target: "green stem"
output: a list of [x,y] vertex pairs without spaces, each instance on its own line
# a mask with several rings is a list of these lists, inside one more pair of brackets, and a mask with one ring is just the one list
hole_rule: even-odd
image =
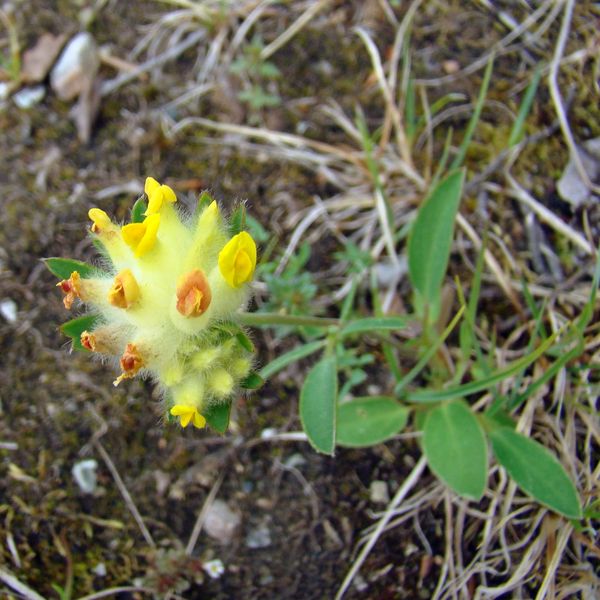
[[237,314],[237,320],[244,325],[254,327],[266,327],[284,325],[302,327],[339,327],[341,323],[339,319],[318,317],[289,315],[274,313],[250,313],[245,312]]

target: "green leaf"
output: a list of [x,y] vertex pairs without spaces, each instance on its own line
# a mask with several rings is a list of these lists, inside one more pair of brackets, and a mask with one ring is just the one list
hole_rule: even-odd
[[440,404],[429,412],[426,419],[423,434],[423,448],[431,470],[452,489],[462,496],[476,500],[480,499],[484,492],[487,479],[487,446],[483,430],[468,404],[462,399]]
[[230,222],[229,233],[233,236],[245,230],[246,226],[246,208],[244,204],[241,204],[236,207],[231,217]]
[[372,397],[358,397],[350,401],[339,404],[337,411],[337,420],[336,443],[343,446],[354,447],[366,447],[380,443],[394,436],[405,427],[410,410],[393,398],[384,396],[374,396]]
[[301,389],[300,400],[300,416],[303,428],[312,446],[318,451],[333,456],[335,441],[336,408],[338,380],[335,355],[323,357],[309,372]]
[[542,76],[543,70],[540,64],[539,64],[523,97],[518,114],[510,134],[507,146],[510,148],[519,142],[522,138],[526,119],[534,102],[537,89]]
[[145,195],[143,195],[137,199],[132,208],[131,213],[131,223],[140,223],[144,221],[145,217],[144,213],[145,213],[147,209],[147,205],[145,199]]
[[62,325],[61,325],[60,330],[63,334],[71,338],[73,349],[78,350],[83,350],[87,351],[81,344],[80,338],[82,333],[87,330],[89,331],[94,329],[98,321],[98,317],[95,315],[87,315],[70,320]]
[[275,374],[283,369],[292,363],[307,357],[325,346],[326,342],[325,340],[319,340],[298,347],[280,356],[272,361],[260,370],[259,375],[265,380],[267,380]]
[[546,340],[531,353],[509,364],[505,368],[491,374],[490,376],[453,387],[442,389],[421,390],[407,394],[406,399],[411,402],[424,403],[432,403],[473,394],[487,389],[513,376],[527,368],[529,365],[533,363],[549,349],[555,339],[556,335],[553,335]]
[[260,389],[265,383],[264,379],[257,373],[252,371],[241,381],[240,386],[245,389],[254,390]]
[[235,335],[236,339],[242,348],[251,353],[255,352],[255,347],[253,343],[243,330],[239,330]]
[[214,201],[212,197],[209,192],[205,190],[201,194],[198,201],[197,211],[201,211],[206,208]]
[[77,271],[82,278],[88,278],[96,276],[99,274],[99,270],[96,268],[81,261],[56,257],[42,259],[45,265],[51,273],[60,279],[69,279],[72,272]]
[[232,400],[226,401],[228,402],[211,405],[203,414],[209,426],[218,433],[223,434],[227,431],[229,425],[232,402]]
[[405,328],[411,320],[407,317],[370,317],[353,321],[344,326],[340,332],[340,336],[344,337],[352,334],[365,333],[371,333],[375,331],[393,331]]
[[432,305],[437,303],[449,260],[455,220],[461,197],[465,173],[462,169],[450,173],[435,187],[420,208],[411,230],[408,245],[408,259],[409,275],[413,286],[427,304]]
[[547,449],[537,442],[507,427],[499,427],[490,431],[489,435],[496,458],[521,489],[547,507],[569,518],[581,518],[582,511],[576,488],[560,463]]
[[475,106],[465,132],[464,137],[457,153],[450,167],[452,169],[458,168],[462,165],[473,136],[483,108],[493,69],[494,55],[492,54],[486,68]]

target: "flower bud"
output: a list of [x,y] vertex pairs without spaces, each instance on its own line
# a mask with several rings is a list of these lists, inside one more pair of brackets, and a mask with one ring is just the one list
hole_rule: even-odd
[[227,398],[232,392],[235,384],[233,378],[229,372],[223,368],[218,368],[211,372],[207,380],[210,391],[214,393],[219,398]]

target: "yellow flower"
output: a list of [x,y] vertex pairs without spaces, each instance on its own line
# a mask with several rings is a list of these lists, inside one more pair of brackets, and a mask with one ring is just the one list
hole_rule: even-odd
[[66,309],[69,310],[76,298],[81,298],[81,277],[77,271],[73,271],[69,279],[60,281],[57,285],[64,294],[63,303]]
[[125,350],[120,359],[120,365],[123,373],[112,383],[116,388],[122,380],[132,378],[145,366],[145,362],[136,344],[128,343]]
[[175,193],[169,186],[160,184],[157,180],[152,177],[147,177],[145,184],[144,191],[148,199],[148,207],[145,213],[145,216],[153,215],[159,212],[164,202],[174,203],[177,199]]
[[115,276],[114,282],[108,293],[108,300],[111,305],[120,308],[128,309],[140,298],[140,290],[137,282],[130,269],[124,269]]
[[157,237],[157,233],[160,222],[160,214],[152,214],[145,219],[142,223],[133,223],[123,226],[121,231],[123,239],[128,246],[134,251],[136,257],[140,257],[147,253],[154,247]]
[[243,231],[233,237],[225,246],[221,251],[218,258],[218,263],[221,274],[226,281],[231,287],[236,288],[251,280],[256,266],[257,255],[256,244],[250,235],[247,232]]
[[180,418],[180,423],[183,428],[187,427],[191,421],[194,427],[201,429],[206,425],[206,420],[204,416],[199,413],[196,407],[187,405],[177,404],[170,409],[170,414]]
[[186,317],[196,317],[201,315],[206,311],[210,304],[211,300],[211,291],[206,277],[202,270],[196,269],[181,277],[176,290],[176,295],[177,301],[176,308],[179,313]]
[[111,227],[112,226],[112,222],[110,218],[105,211],[98,208],[93,208],[88,211],[88,215],[90,219],[93,223],[91,229],[92,233],[99,233]]

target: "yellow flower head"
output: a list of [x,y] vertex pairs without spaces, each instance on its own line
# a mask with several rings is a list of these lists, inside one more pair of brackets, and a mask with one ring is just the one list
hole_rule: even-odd
[[64,280],[58,284],[64,295],[64,305],[68,308],[78,301],[92,309],[85,318],[72,320],[64,330],[73,340],[73,347],[115,359],[121,368],[113,385],[141,375],[151,377],[160,388],[164,411],[183,427],[203,428],[206,424],[223,433],[235,392],[244,382],[252,367],[252,347],[240,324],[239,310],[247,303],[250,291],[248,284],[256,270],[257,248],[251,236],[243,231],[233,236],[231,228],[238,232],[243,224],[245,207],[239,205],[230,224],[208,192],[202,194],[195,218],[174,204],[176,197],[172,189],[150,177],[146,179],[147,212],[140,217],[140,203],[135,204],[131,221],[124,225],[115,222],[100,208],[92,208],[89,212],[95,241],[102,244],[103,260],[99,267],[57,258],[49,262],[50,270]]
[[112,226],[112,222],[110,218],[105,211],[97,208],[93,208],[88,211],[88,215],[92,223],[91,231],[94,233],[100,233],[105,230],[110,228]]
[[199,413],[196,407],[187,405],[177,404],[170,409],[170,414],[173,416],[179,417],[181,426],[184,428],[188,426],[192,422],[194,427],[201,429],[206,425],[206,420],[204,416]]
[[157,180],[152,177],[147,177],[145,184],[144,191],[148,199],[148,207],[145,213],[146,216],[152,215],[159,212],[164,202],[174,203],[177,199],[175,193],[169,186],[160,184]]
[[223,277],[231,287],[236,288],[251,280],[255,270],[257,257],[257,252],[256,245],[252,237],[247,232],[242,231],[229,240],[229,241],[221,251],[218,258],[219,269]]
[[137,282],[130,269],[123,269],[115,278],[113,284],[108,293],[108,300],[111,305],[120,308],[128,309],[139,300],[140,294],[140,290]]
[[152,249],[156,243],[158,230],[160,223],[160,214],[152,214],[144,219],[143,223],[133,223],[123,226],[121,231],[123,239],[128,246],[134,251],[136,257],[141,257]]

